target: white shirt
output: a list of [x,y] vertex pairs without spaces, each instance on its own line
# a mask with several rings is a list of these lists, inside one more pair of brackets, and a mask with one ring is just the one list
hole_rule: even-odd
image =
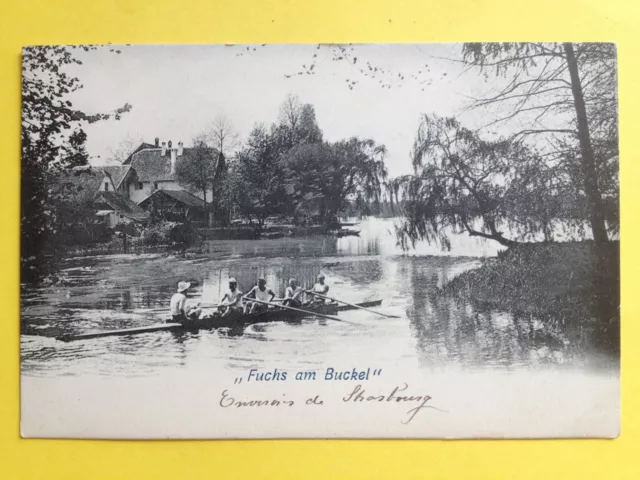
[[185,308],[187,297],[182,293],[177,293],[172,296],[170,303],[170,307],[171,315],[178,315],[182,314]]
[[299,295],[302,290],[299,286],[295,288],[295,291],[290,285],[288,288],[287,286],[285,297],[288,298],[294,298],[298,299]]
[[255,291],[255,298],[262,301],[267,302],[271,299],[272,293],[271,289],[266,288],[263,292],[260,288],[256,288]]
[[228,291],[226,295],[227,296],[227,300],[229,305],[240,306],[242,306],[242,292],[237,289],[234,292]]
[[329,285],[325,284],[316,283],[311,291],[316,292],[325,295],[327,294],[329,290]]

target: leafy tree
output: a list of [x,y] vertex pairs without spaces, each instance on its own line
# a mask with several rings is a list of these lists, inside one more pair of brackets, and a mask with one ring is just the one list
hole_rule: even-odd
[[[571,211],[572,201],[558,185],[555,172],[545,161],[522,142],[514,142],[509,139],[485,140],[476,132],[465,128],[455,119],[424,115],[413,148],[414,175],[396,179],[391,184],[392,198],[397,199],[400,190],[405,218],[398,231],[402,246],[406,248],[410,242],[421,239],[439,243],[446,248],[450,247],[448,234],[466,232],[470,235],[497,241],[506,246],[511,246],[522,240],[543,233],[548,239],[551,235],[551,226],[554,219],[580,216]],[[503,233],[505,226],[519,238],[510,238]]]
[[[509,114],[498,119],[498,123],[518,118],[529,126],[517,132],[514,137],[537,135],[553,135],[552,141],[560,159],[576,161],[579,168],[572,170],[580,175],[574,178],[576,185],[580,185],[588,201],[590,223],[594,240],[598,243],[606,242],[608,238],[605,221],[606,217],[602,188],[611,191],[612,177],[616,177],[618,151],[617,138],[616,54],[614,45],[587,43],[470,43],[463,46],[463,59],[468,65],[478,67],[484,72],[491,68],[496,77],[507,77],[506,86],[474,103],[474,107],[497,105]],[[567,155],[566,147],[573,144],[574,155]],[[568,136],[568,139],[557,140],[559,136]]]
[[322,133],[316,122],[314,107],[309,104],[302,104],[297,96],[289,95],[281,105],[278,120],[268,128],[263,125],[256,125],[245,145],[238,153],[230,173],[230,184],[234,190],[232,194],[236,208],[240,214],[251,221],[256,220],[260,229],[267,217],[273,215],[294,214],[302,199],[286,195],[285,173],[286,163],[284,159],[291,149],[300,145],[321,145]]
[[315,216],[322,217],[325,209],[325,193],[322,187],[332,180],[329,175],[329,165],[336,162],[335,150],[327,143],[312,143],[294,146],[284,156],[281,162],[284,170],[284,177],[285,189],[288,200],[287,205],[287,213],[293,217],[297,222],[308,222]]
[[323,141],[323,136],[316,119],[314,107],[310,104],[302,104],[296,96],[288,95],[280,108],[279,118],[278,123],[271,126],[271,134],[277,150],[282,154],[297,145],[319,143]]
[[97,207],[94,197],[96,191],[87,185],[99,183],[103,177],[103,172],[85,164],[69,169],[62,170],[51,179],[48,191],[48,201],[49,207],[55,214],[50,221],[55,223],[56,241],[48,246],[51,252],[58,251],[62,252],[67,245],[85,244],[97,239],[105,240],[109,230],[105,224],[95,224],[95,214]]
[[224,164],[224,156],[206,144],[206,137],[200,136],[194,140],[191,148],[183,155],[179,157],[176,163],[176,176],[179,182],[188,186],[197,191],[201,192],[203,196],[203,207],[205,215],[205,224],[208,224],[207,211],[207,192],[210,188],[214,188],[225,169]]
[[238,213],[252,222],[256,220],[261,229],[267,217],[284,213],[286,206],[286,198],[283,179],[283,173],[279,163],[279,150],[273,134],[268,132],[264,125],[256,125],[252,131],[243,149],[239,151],[230,171],[230,182],[233,186],[233,201]]
[[[77,150],[84,142],[81,133],[76,133],[73,139],[74,145],[68,143],[70,134],[83,123],[91,123],[112,118],[117,119],[131,108],[128,104],[112,112],[91,114],[74,108],[68,94],[83,87],[79,79],[68,74],[65,67],[82,63],[76,54],[79,49],[87,51],[100,47],[88,47],[36,46],[23,49],[22,60],[22,120],[21,143],[22,147],[21,180],[21,242],[22,274],[24,281],[37,278],[45,265],[43,255],[59,235],[56,209],[50,205],[49,196],[50,185],[58,172],[87,159],[81,149],[69,156],[69,151]],[[116,53],[120,51],[111,49]]]
[[78,128],[72,132],[68,139],[67,145],[63,146],[64,154],[63,161],[67,167],[71,168],[88,164],[89,157],[86,148],[86,144],[87,134],[80,128]]
[[339,213],[352,201],[364,206],[371,201],[379,201],[387,173],[384,163],[385,147],[377,144],[372,140],[362,140],[355,137],[332,144],[327,143],[302,144],[291,149],[285,156],[283,160],[287,185],[287,195],[298,212],[316,213],[320,222],[327,224],[336,221]]
[[323,141],[323,135],[317,123],[314,107],[310,104],[306,104],[302,106],[300,120],[300,125],[298,131],[298,143],[319,143]]
[[322,133],[317,123],[313,106],[309,104],[302,104],[297,97],[289,95],[282,104],[278,121],[268,129],[263,125],[257,125],[252,132],[244,148],[238,152],[230,172],[233,200],[238,213],[251,221],[256,220],[261,229],[267,217],[274,215],[288,215],[298,220],[313,217],[324,223],[330,223],[336,220],[339,212],[351,202],[366,205],[371,201],[378,201],[387,175],[384,163],[385,148],[371,140],[362,140],[355,138],[335,143],[323,142]]

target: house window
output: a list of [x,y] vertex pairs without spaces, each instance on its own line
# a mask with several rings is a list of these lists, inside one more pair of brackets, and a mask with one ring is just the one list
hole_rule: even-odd
[[157,191],[158,187],[158,182],[154,182],[154,189],[156,189]]
[[105,191],[108,191],[109,190],[109,186],[108,182],[105,182]]

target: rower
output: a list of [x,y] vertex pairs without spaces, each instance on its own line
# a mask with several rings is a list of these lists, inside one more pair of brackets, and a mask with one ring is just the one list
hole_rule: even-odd
[[184,323],[196,320],[200,317],[201,310],[198,303],[196,306],[187,306],[187,299],[188,291],[191,286],[189,282],[182,281],[178,283],[177,294],[176,292],[172,297],[170,301],[170,309],[172,317],[172,321],[178,323]]
[[326,299],[322,297],[314,295],[316,293],[321,295],[326,296],[329,290],[329,286],[325,282],[325,277],[322,273],[317,276],[317,282],[311,290],[305,291],[312,298],[305,304],[310,305],[320,305],[324,304]]
[[224,318],[234,312],[241,313],[243,310],[243,303],[242,292],[237,289],[237,280],[233,277],[228,280],[229,289],[222,298],[220,303],[228,302],[227,303],[219,307],[219,311]]
[[255,313],[267,310],[269,306],[262,302],[270,303],[276,295],[271,289],[266,286],[266,281],[264,277],[260,277],[258,280],[258,284],[251,289],[245,297],[246,298],[254,298],[261,302],[246,302],[244,313]]
[[286,290],[285,298],[282,305],[298,308],[302,305],[301,297],[304,291],[298,286],[295,278],[291,278],[289,281],[289,285]]

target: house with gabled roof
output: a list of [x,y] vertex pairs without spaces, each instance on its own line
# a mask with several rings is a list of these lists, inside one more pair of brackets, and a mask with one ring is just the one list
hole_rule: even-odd
[[[193,149],[186,147],[180,141],[175,148],[171,141],[160,143],[157,137],[154,145],[143,143],[123,162],[123,167],[130,166],[133,173],[125,179],[128,184],[129,198],[138,203],[147,198],[157,190],[189,191],[187,187],[179,183],[176,176],[176,164],[181,158],[185,158],[192,154]],[[197,197],[202,199],[202,192],[192,192]],[[218,153],[212,148],[213,154],[217,157]]]
[[145,223],[149,221],[150,214],[126,196],[123,184],[125,178],[129,173],[130,167],[100,167],[84,166],[77,167],[66,173],[59,176],[57,182],[59,187],[67,187],[72,199],[79,205],[93,205],[97,220],[113,227],[121,223]]
[[[60,177],[62,181],[70,181],[79,187],[76,191],[84,191],[84,202],[91,201],[95,203],[99,220],[112,226],[122,223],[136,222],[140,223],[149,222],[152,212],[161,217],[175,221],[186,220],[201,222],[205,220],[205,207],[201,192],[192,193],[183,185],[178,182],[176,174],[176,165],[179,159],[188,157],[193,150],[184,147],[181,141],[175,149],[171,141],[161,143],[156,137],[155,144],[143,143],[132,152],[122,165],[112,166],[87,166],[74,168],[71,173]],[[208,197],[213,194],[209,190]]]
[[160,213],[166,220],[177,221],[184,219],[195,222],[201,222],[205,220],[204,215],[204,211],[203,200],[184,190],[159,189],[137,204],[141,207],[153,215]]

